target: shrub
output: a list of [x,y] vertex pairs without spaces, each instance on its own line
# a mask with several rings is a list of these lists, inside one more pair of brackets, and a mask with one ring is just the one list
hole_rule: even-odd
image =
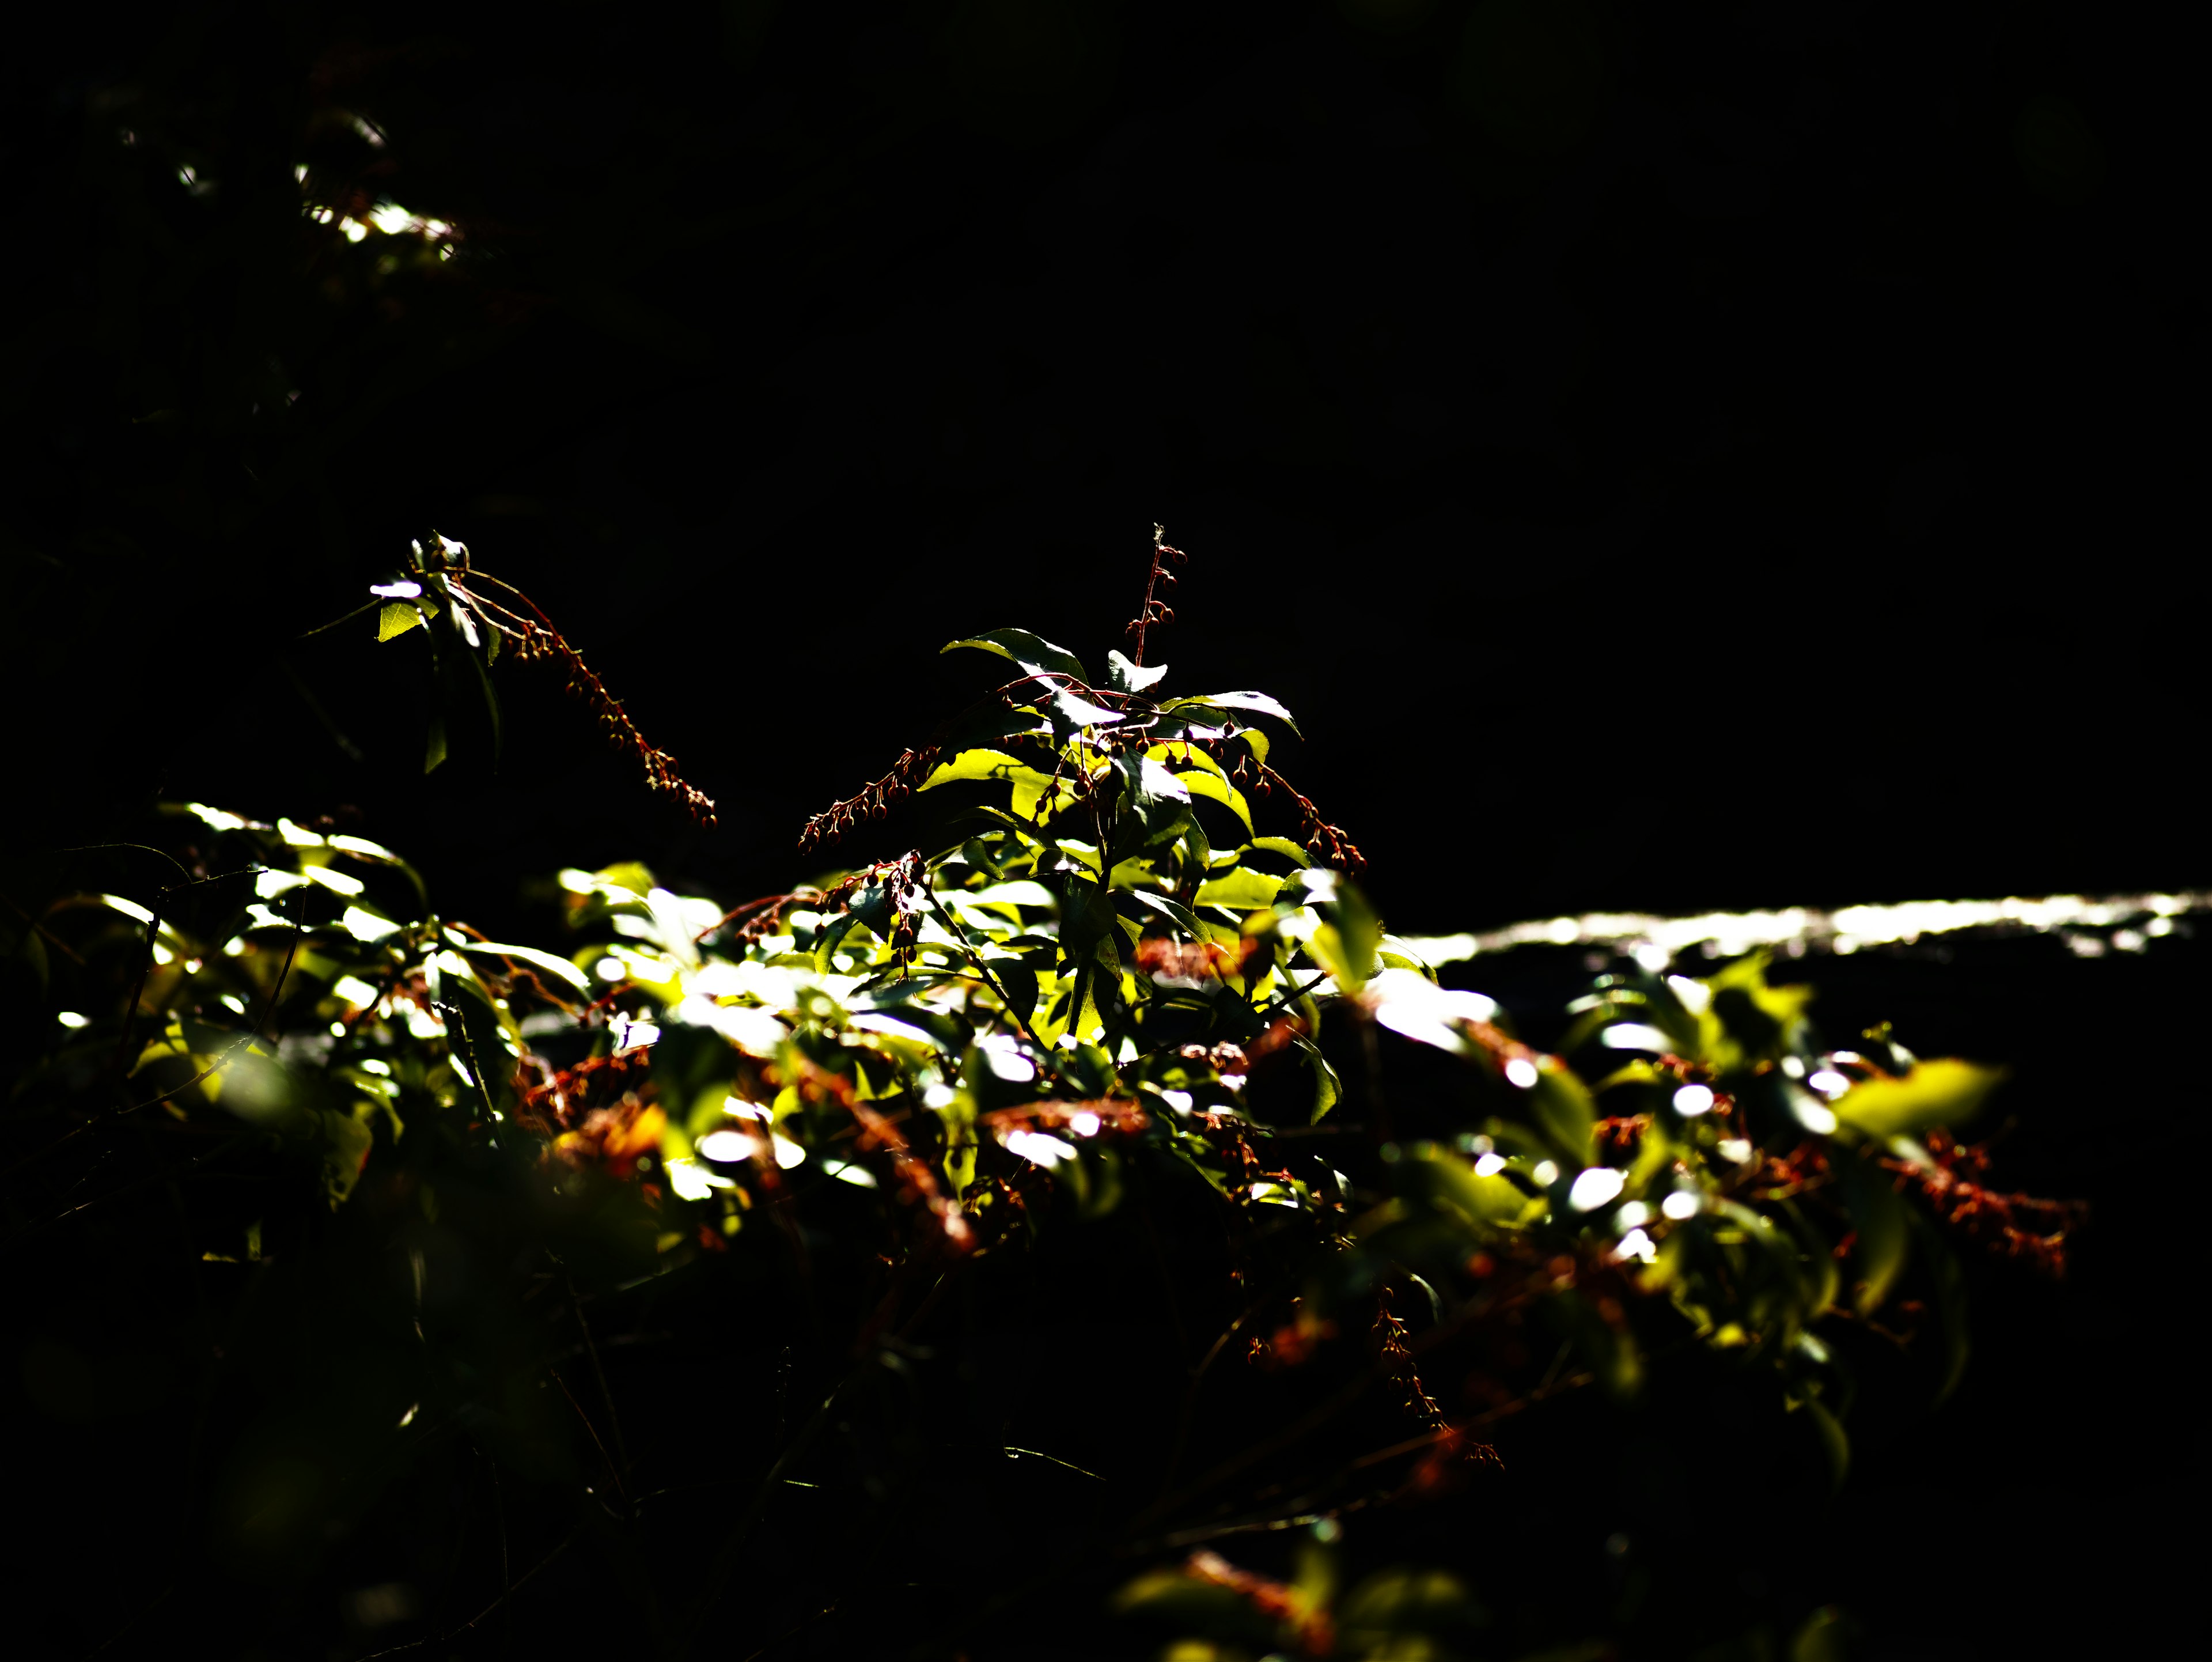
[[[131,899],[52,876],[15,936],[10,1206],[18,1241],[193,1287],[115,1349],[118,1301],[42,1312],[22,1377],[32,1400],[66,1421],[162,1410],[161,1449],[192,1398],[191,1450],[164,1478],[216,1572],[179,1560],[187,1596],[146,1622],[217,1621],[227,1578],[319,1593],[271,1616],[271,1643],[325,1642],[339,1590],[340,1642],[485,1636],[527,1602],[673,1654],[778,1643],[813,1626],[844,1653],[1042,1650],[1432,1656],[1585,1640],[1601,1623],[1575,1605],[1511,1610],[1489,1641],[1472,1592],[1442,1568],[1385,1568],[1338,1593],[1337,1543],[1386,1507],[1480,1498],[1498,1470],[1493,1429],[1559,1397],[1634,1404],[1668,1376],[1726,1382],[1759,1409],[1740,1436],[1816,1450],[1827,1483],[1844,1481],[1857,1381],[1948,1391],[1966,1359],[1956,1238],[2061,1268],[2069,1208],[1988,1189],[1985,1154],[1954,1139],[1998,1075],[1913,1056],[1884,1030],[1831,1049],[1758,955],[1693,977],[1626,965],[1595,978],[1551,1051],[1524,1043],[1492,1000],[1443,986],[1361,898],[1358,849],[1273,764],[1291,713],[1256,691],[1174,696],[1145,650],[1176,553],[1158,538],[1143,610],[1101,679],[1067,650],[1012,628],[951,643],[1009,661],[1014,674],[805,832],[810,848],[872,827],[906,794],[951,795],[943,839],[737,906],[671,892],[638,865],[560,874],[561,947],[493,941],[441,910],[401,855],[358,837],[186,803],[167,809],[179,875]],[[573,659],[542,615],[482,606],[463,551],[447,543],[377,595],[385,636],[431,624],[441,676],[483,688],[502,637]],[[592,678],[581,689],[657,782],[709,813]],[[1293,1533],[1304,1545],[1282,1578],[1233,1564],[1221,1543]],[[1261,830],[1253,798],[1287,803],[1295,837]],[[1107,1595],[1133,1625],[1092,1629]]]

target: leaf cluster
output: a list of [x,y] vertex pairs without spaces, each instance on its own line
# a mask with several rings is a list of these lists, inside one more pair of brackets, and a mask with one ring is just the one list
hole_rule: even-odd
[[[970,794],[958,842],[880,860],[729,910],[629,865],[559,875],[568,938],[558,949],[493,941],[441,913],[399,855],[359,837],[179,804],[197,868],[143,903],[106,893],[59,893],[13,941],[52,1025],[10,1099],[22,1160],[9,1197],[18,1231],[52,1231],[131,1191],[82,1159],[125,1127],[150,1128],[154,1182],[257,1160],[313,1189],[324,1221],[229,1217],[212,1264],[295,1260],[314,1285],[360,1307],[343,1341],[364,1403],[319,1484],[284,1488],[286,1419],[235,1453],[215,1502],[218,1555],[265,1569],[360,1525],[404,1474],[494,1464],[544,1490],[629,1582],[649,1589],[670,1565],[647,1531],[684,1471],[706,1470],[737,1499],[676,1555],[689,1602],[647,1595],[665,1646],[763,1615],[725,1596],[795,1483],[916,1527],[944,1454],[920,1427],[963,1389],[933,1361],[949,1290],[1000,1301],[1018,1274],[1063,1276],[1082,1239],[1146,1235],[1182,1332],[1150,1438],[1119,1439],[1101,1480],[1079,1422],[1047,1419],[1054,1465],[1109,1485],[1091,1550],[1156,1557],[1176,1542],[1481,1485],[1496,1425],[1584,1386],[1626,1402],[1690,1355],[1764,1381],[1844,1476],[1856,1354],[1934,1329],[1936,1395],[1954,1385],[1966,1354],[1960,1273],[1943,1227],[1998,1216],[1992,1240],[2056,1269],[2069,1213],[1981,1187],[1984,1160],[1952,1138],[1998,1077],[1965,1062],[1919,1061],[1883,1032],[1831,1049],[1756,956],[1697,977],[1632,970],[1597,977],[1553,1052],[1527,1044],[1491,999],[1443,986],[1360,895],[1340,836],[1297,796],[1301,841],[1261,831],[1244,786],[1276,781],[1267,721],[1296,734],[1289,712],[1258,692],[1164,697],[1164,671],[1112,654],[1103,685],[1063,648],[1005,629],[951,643],[1009,660],[1022,673],[901,765],[913,788]],[[1129,1584],[1127,1610],[1293,1643],[1315,1654],[1445,1654],[1473,1606],[1455,1583],[1291,1592],[1206,1553]],[[684,1434],[628,1442],[587,1314],[636,1297],[743,1316],[727,1369],[780,1403],[734,1457]],[[1272,1401],[1226,1440],[1192,1435],[1221,1392]],[[1458,1081],[1384,1109],[1382,1060],[1413,1081],[1425,1056]],[[422,574],[459,634],[470,613],[456,563]],[[561,1371],[581,1353],[599,1379],[589,1409]],[[817,840],[860,825],[849,803],[815,822]],[[861,1438],[856,1459],[826,1452],[834,1428]],[[412,1269],[397,1282],[367,1268],[398,1251]],[[1002,1460],[1036,1452],[972,1430]]]

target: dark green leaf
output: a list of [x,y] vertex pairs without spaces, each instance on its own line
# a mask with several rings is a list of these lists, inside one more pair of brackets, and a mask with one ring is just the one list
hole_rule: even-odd
[[1079,661],[1073,654],[1022,629],[1000,629],[953,641],[940,649],[940,654],[967,647],[988,651],[1014,662],[1026,673],[1047,678],[1066,677],[1087,685],[1091,679]]

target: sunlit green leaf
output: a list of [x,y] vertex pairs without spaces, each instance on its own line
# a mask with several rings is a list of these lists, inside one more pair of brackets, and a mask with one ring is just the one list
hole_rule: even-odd
[[1140,693],[1158,683],[1168,672],[1165,665],[1138,667],[1116,648],[1108,654],[1109,684],[1114,690],[1131,693]]
[[1177,776],[1190,794],[1205,797],[1223,804],[1237,815],[1249,833],[1252,831],[1253,824],[1248,802],[1241,792],[1226,779],[1217,773],[1194,770]]
[[1278,701],[1266,694],[1249,691],[1208,694],[1169,701],[1161,706],[1165,710],[1186,710],[1196,709],[1253,712],[1267,715],[1283,721],[1295,734],[1299,731],[1290,712]]
[[1838,1121],[1877,1139],[1914,1135],[1935,1126],[1956,1126],[1971,1118],[1990,1091],[2005,1077],[2005,1069],[1946,1058],[1921,1062],[1903,1077],[1882,1077],[1860,1081],[1829,1105]]
[[464,952],[507,958],[545,971],[580,992],[588,991],[591,983],[588,977],[574,965],[554,954],[534,948],[493,942],[470,942],[459,948]]
[[386,642],[422,624],[422,615],[416,606],[405,601],[393,600],[384,604],[379,613],[378,639],[380,642]]
[[1240,910],[1251,910],[1272,904],[1282,886],[1283,880],[1240,867],[1218,878],[1212,879],[1200,886],[1194,898],[1194,904],[1213,904]]

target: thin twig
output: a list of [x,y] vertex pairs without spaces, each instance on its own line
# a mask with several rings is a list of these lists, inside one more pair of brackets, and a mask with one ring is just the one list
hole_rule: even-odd
[[624,1475],[630,1470],[630,1461],[621,1422],[601,1363],[598,1347],[581,1309],[580,1301],[570,1276],[568,1282],[572,1310],[583,1336],[599,1387],[610,1416],[610,1422]]
[[[501,1607],[571,1545],[582,1533],[586,1525],[580,1520],[566,1537],[520,1580],[505,1588],[501,1595],[474,1617],[434,1641],[441,1646],[477,1628],[485,1618]],[[362,1662],[376,1662],[376,1659],[394,1655],[434,1642],[428,1635],[363,1657]],[[504,1537],[502,1526],[502,1549],[503,1581],[505,1578]]]
[[833,1389],[763,1476],[749,1507],[735,1525],[701,1579],[702,1592],[684,1635],[687,1641],[702,1629],[733,1570],[746,1537],[766,1509],[769,1500],[780,1485],[787,1470],[809,1451],[820,1434],[840,1398],[874,1365],[872,1356],[854,1369]]

